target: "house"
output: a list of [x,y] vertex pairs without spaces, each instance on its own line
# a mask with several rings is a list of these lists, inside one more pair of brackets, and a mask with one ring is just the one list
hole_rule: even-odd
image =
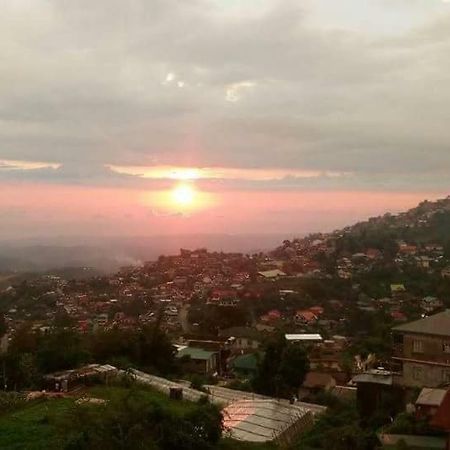
[[220,331],[219,335],[230,339],[232,349],[236,351],[243,351],[256,350],[261,347],[262,338],[262,334],[257,330],[253,328],[247,327],[232,327]]
[[418,398],[415,403],[416,415],[417,419],[426,419],[430,428],[439,431],[450,432],[450,389],[442,389],[424,388],[420,393]]
[[421,309],[428,313],[430,313],[442,307],[443,306],[443,302],[437,298],[431,296],[427,296],[422,299],[421,304]]
[[275,280],[286,276],[286,273],[278,269],[274,269],[272,270],[262,271],[258,272],[258,274],[261,278],[271,280]]
[[44,380],[47,388],[52,391],[58,391],[67,392],[80,386],[85,385],[90,385],[98,383],[103,383],[107,384],[118,375],[119,371],[116,367],[107,364],[103,365],[95,364],[91,364],[80,368],[57,372],[45,375]]
[[416,257],[417,266],[420,268],[425,269],[429,269],[432,261],[432,259],[426,256],[418,256],[420,257]]
[[218,353],[215,351],[210,351],[194,347],[181,347],[178,351],[176,358],[180,360],[186,370],[197,374],[208,375],[215,373],[218,367]]
[[275,309],[268,312],[268,313],[260,317],[260,320],[263,322],[276,322],[282,318],[282,315],[280,311]]
[[310,350],[308,355],[311,369],[324,372],[331,372],[335,378],[338,377],[341,381],[347,381],[347,376],[342,380],[343,371],[342,366],[343,352],[347,344],[346,338],[341,339],[337,336],[332,340],[326,340],[321,343],[314,345]]
[[381,258],[383,256],[381,251],[378,249],[370,248],[366,251],[366,255],[369,259],[373,260]]
[[331,391],[336,385],[336,381],[330,374],[321,372],[312,371],[307,373],[304,381],[299,391],[299,398],[305,398],[310,394],[314,394],[323,391]]
[[406,322],[407,320],[407,318],[405,314],[400,311],[392,311],[390,314],[390,315],[394,321],[399,322]]
[[394,373],[380,368],[367,371],[354,377],[351,381],[357,385],[357,405],[362,419],[367,420],[371,418],[381,406],[393,417],[404,409],[404,391],[399,383]]
[[296,324],[306,325],[314,323],[318,320],[318,318],[312,311],[308,310],[297,310],[294,319]]
[[317,317],[318,317],[324,313],[324,308],[321,306],[312,306],[314,307],[310,307],[309,310],[310,311]]
[[404,284],[391,284],[391,286],[390,287],[392,296],[399,296],[405,293],[406,291]]
[[236,292],[233,290],[223,290],[217,289],[212,292],[210,297],[207,303],[209,304],[213,304],[221,306],[236,306],[239,302]]
[[255,375],[257,371],[259,362],[262,358],[263,355],[260,353],[249,353],[247,354],[239,355],[230,362],[230,366],[231,370],[237,374],[244,376],[248,376]]
[[288,341],[294,342],[309,343],[315,343],[322,342],[323,338],[320,334],[313,334],[301,333],[299,334],[285,334],[285,339]]
[[415,255],[417,252],[417,246],[413,245],[409,245],[404,243],[401,243],[399,246],[399,253],[403,254],[404,255]]
[[393,360],[397,365],[402,374],[402,381],[405,386],[430,387],[437,387],[450,383],[450,310],[445,311],[413,322],[393,327],[394,339],[394,355]]

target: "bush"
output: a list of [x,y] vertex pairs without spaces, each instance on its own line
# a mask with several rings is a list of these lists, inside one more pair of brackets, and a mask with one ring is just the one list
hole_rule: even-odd
[[22,394],[14,392],[0,392],[0,414],[4,414],[21,408],[26,402],[26,398]]

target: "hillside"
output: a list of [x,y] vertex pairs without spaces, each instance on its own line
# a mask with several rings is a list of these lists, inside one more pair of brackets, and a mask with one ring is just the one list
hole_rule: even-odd
[[394,241],[398,244],[401,240],[408,244],[421,246],[432,245],[441,246],[448,250],[450,249],[450,197],[433,202],[425,201],[414,208],[396,215],[388,214],[365,221],[346,228],[336,234],[340,235],[338,241],[340,250],[361,251],[365,248],[374,248],[385,251]]
[[324,250],[323,245],[318,245],[326,241],[325,253],[332,254],[337,257],[360,253],[365,253],[368,249],[380,251],[385,257],[390,258],[394,257],[401,246],[434,247],[443,251],[446,255],[450,255],[450,196],[433,202],[424,201],[414,208],[402,213],[396,214],[387,213],[382,216],[371,218],[367,220],[330,233],[320,233],[312,234],[302,239],[296,239],[292,242],[286,241],[272,252],[275,257],[289,257],[289,248],[306,248],[317,247]]

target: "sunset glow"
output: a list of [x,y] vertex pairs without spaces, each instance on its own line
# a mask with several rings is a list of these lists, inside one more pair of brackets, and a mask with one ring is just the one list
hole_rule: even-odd
[[196,197],[196,192],[194,188],[190,185],[186,184],[180,184],[175,187],[172,191],[172,199],[175,205],[179,206],[184,207],[192,205],[195,201]]
[[[447,0],[384,1],[364,0],[285,2],[272,0],[185,2],[114,2],[110,20],[105,20],[105,2],[60,2],[53,0],[5,0],[0,18],[1,29],[11,45],[1,46],[2,66],[0,138],[0,240],[65,236],[94,236],[175,235],[213,233],[294,235],[335,229],[380,214],[405,211],[423,200],[445,197],[450,193],[450,134],[448,125],[449,63],[447,43],[449,4]],[[167,39],[180,29],[184,39]]]

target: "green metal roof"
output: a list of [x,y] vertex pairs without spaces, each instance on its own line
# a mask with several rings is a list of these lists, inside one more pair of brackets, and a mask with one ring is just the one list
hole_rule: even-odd
[[187,356],[194,360],[209,360],[213,355],[217,353],[218,352],[211,351],[207,351],[200,348],[192,347],[185,347],[178,352],[176,356],[177,358],[181,358]]
[[250,354],[241,355],[235,358],[231,363],[232,368],[239,370],[256,370],[257,368],[258,362],[262,355],[259,355],[254,353],[250,353]]

